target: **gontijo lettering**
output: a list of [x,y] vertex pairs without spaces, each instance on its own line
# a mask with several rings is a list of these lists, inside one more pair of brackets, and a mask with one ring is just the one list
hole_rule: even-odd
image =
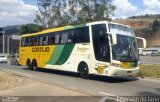
[[50,48],[48,47],[33,47],[32,50],[32,52],[49,52]]

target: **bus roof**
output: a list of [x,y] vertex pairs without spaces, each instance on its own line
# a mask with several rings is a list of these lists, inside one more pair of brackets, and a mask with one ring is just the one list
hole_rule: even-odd
[[24,37],[38,35],[46,33],[56,32],[59,31],[71,29],[83,27],[94,24],[104,23],[113,24],[124,26],[130,28],[132,28],[128,26],[123,24],[113,22],[103,21],[95,21],[97,22],[92,22],[84,24],[73,26],[66,26],[54,28],[50,29],[44,30],[40,32],[28,34],[23,34],[22,37]]
[[82,25],[71,26],[67,26],[54,28],[50,29],[44,30],[40,32],[28,34],[23,34],[22,37],[33,36],[39,34],[49,33],[54,32],[65,30],[71,29],[78,28],[86,26],[86,24],[80,24]]

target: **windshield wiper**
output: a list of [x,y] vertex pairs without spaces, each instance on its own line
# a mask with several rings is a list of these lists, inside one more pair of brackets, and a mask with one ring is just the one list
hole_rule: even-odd
[[135,61],[139,60],[137,59],[133,49],[132,48],[130,44],[128,44],[128,50],[127,48],[128,53],[129,54],[125,55],[122,61],[124,62],[127,61],[132,61],[132,58],[134,58],[134,62]]

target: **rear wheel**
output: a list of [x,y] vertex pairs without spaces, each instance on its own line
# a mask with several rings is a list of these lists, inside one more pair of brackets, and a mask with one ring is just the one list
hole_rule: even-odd
[[78,70],[79,68],[79,73],[81,78],[85,79],[89,77],[89,72],[87,64],[83,63],[80,64]]
[[33,60],[32,65],[33,70],[36,71],[38,70],[37,63],[37,61],[35,60]]

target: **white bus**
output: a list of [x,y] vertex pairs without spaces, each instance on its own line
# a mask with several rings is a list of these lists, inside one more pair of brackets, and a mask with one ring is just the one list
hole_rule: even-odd
[[68,26],[56,28],[45,30],[41,32],[30,34],[26,34],[22,35],[21,40],[20,49],[19,54],[20,52],[19,64],[23,65],[27,65],[29,69],[33,70],[37,70],[39,68],[45,68],[59,70],[74,72],[79,73],[82,78],[87,78],[91,74],[101,75],[106,76],[132,76],[136,75],[139,69],[138,65],[139,59],[137,40],[135,39],[141,39],[145,48],[146,42],[144,38],[136,37],[132,29],[128,26],[111,22],[103,21],[99,21],[97,22],[93,22],[81,25],[73,26]]

